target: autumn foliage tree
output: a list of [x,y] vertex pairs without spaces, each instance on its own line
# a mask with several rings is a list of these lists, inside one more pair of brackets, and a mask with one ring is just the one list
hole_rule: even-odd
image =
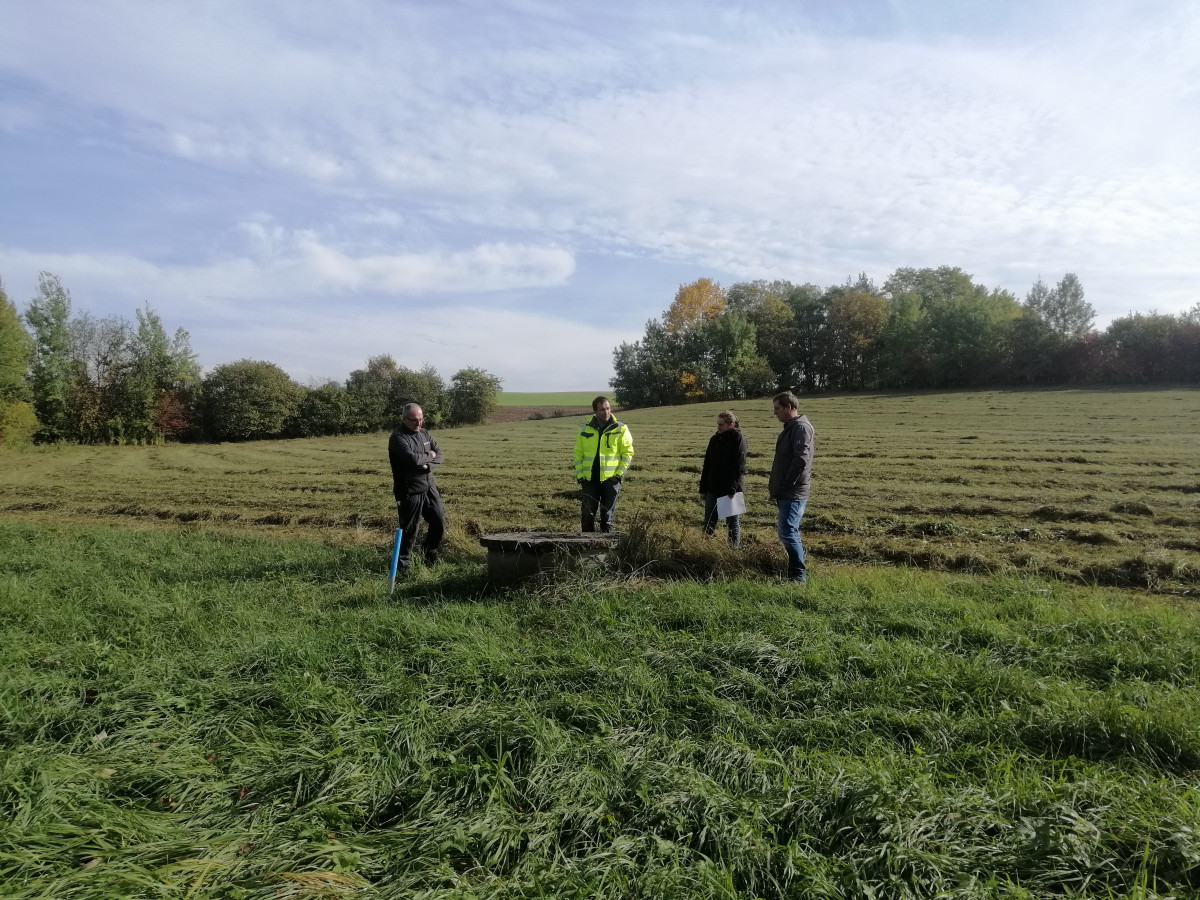
[[663,324],[668,332],[674,333],[715,320],[727,308],[727,300],[724,292],[719,284],[707,278],[701,278],[689,284],[680,285],[673,302],[663,315]]
[[26,377],[33,354],[33,341],[23,327],[15,306],[8,298],[0,283],[0,445],[16,446],[28,443],[37,431],[38,423],[29,400],[30,394]]
[[1095,314],[1076,275],[1068,273],[1052,287],[1037,279],[1023,303],[1007,291],[982,285],[960,267],[943,266],[934,268],[899,268],[879,287],[865,275],[828,288],[779,280],[736,283],[724,290],[708,278],[682,286],[662,319],[649,322],[642,340],[615,348],[613,388],[623,406],[647,406],[763,395],[779,387],[805,391],[976,387],[996,384],[1200,382],[1200,304],[1183,314],[1136,313],[1114,321],[1102,335],[1093,330]]

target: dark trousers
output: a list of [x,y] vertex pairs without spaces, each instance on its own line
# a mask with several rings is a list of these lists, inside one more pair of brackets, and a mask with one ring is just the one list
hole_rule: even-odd
[[[719,495],[707,492],[704,496],[705,509],[704,532],[708,535],[714,534],[718,520],[717,509],[717,502]],[[728,516],[726,520],[729,544],[735,548],[740,547],[740,516]]]
[[417,494],[411,494],[397,502],[399,521],[399,527],[403,529],[399,558],[399,569],[407,571],[411,554],[417,538],[421,520],[427,522],[427,527],[423,553],[426,564],[431,565],[436,562],[438,553],[445,531],[445,510],[436,486],[431,486],[427,491]]
[[621,483],[612,480],[601,482],[588,480],[582,484],[581,528],[583,532],[596,532],[596,519],[598,513],[600,530],[603,534],[613,532],[615,525],[615,514]]

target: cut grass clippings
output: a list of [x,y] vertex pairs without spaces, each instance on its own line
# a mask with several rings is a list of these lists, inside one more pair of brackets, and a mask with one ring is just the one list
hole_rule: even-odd
[[593,576],[500,592],[487,589],[481,565],[468,558],[417,574],[386,598],[386,549],[193,530],[167,531],[0,522],[0,896],[7,898],[547,897],[1188,897],[1200,890],[1200,615],[1192,605],[1024,578],[950,576],[891,570],[833,570],[803,590],[770,579],[666,583]]
[[[914,567],[964,573],[1018,573],[1188,597],[1200,591],[1200,445],[1200,390],[1180,388],[804,396],[802,406],[817,428],[813,485],[803,530],[814,561]],[[387,542],[396,524],[384,434],[233,444],[142,447],[42,447],[26,452],[0,450],[0,517],[25,521],[129,524],[255,532],[351,545]],[[482,558],[478,534],[513,530],[578,530],[579,500],[572,459],[575,435],[586,414],[554,418],[550,418],[435,432],[447,458],[437,478],[448,512],[451,541]],[[697,482],[705,448],[723,403],[620,412],[633,433],[636,455],[621,492],[619,528],[646,514],[675,529],[698,533],[704,513]],[[750,446],[743,535],[775,555],[757,569],[768,573],[784,562],[765,485],[778,428],[768,398],[732,402]]]

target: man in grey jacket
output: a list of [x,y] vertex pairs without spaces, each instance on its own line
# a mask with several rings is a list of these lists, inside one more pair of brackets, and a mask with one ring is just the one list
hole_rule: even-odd
[[790,392],[783,392],[773,398],[774,415],[784,426],[778,437],[768,485],[770,499],[776,503],[778,510],[777,526],[778,534],[788,556],[788,579],[801,584],[807,581],[806,559],[800,532],[800,525],[810,493],[811,469],[815,446],[815,430],[807,418],[799,413],[797,396]]
[[409,403],[404,407],[402,424],[390,435],[388,449],[400,526],[403,530],[400,549],[398,571],[403,574],[408,572],[411,554],[422,518],[428,524],[424,547],[424,559],[427,566],[436,563],[445,528],[445,511],[432,471],[443,462],[444,457],[435,440],[423,427],[423,410],[417,403]]

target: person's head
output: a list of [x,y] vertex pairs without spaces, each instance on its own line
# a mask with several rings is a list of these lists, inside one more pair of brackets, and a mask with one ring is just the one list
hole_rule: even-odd
[[416,431],[422,427],[424,418],[422,409],[419,404],[410,402],[406,404],[403,410],[403,421],[404,427],[411,431]]
[[604,396],[597,396],[592,403],[592,407],[595,417],[598,422],[605,423],[612,418],[612,413],[611,404],[608,398]]
[[718,432],[722,432],[739,429],[739,423],[735,414],[731,411],[723,411],[717,415],[716,427]]
[[798,399],[791,391],[787,391],[777,394],[773,399],[773,409],[775,417],[781,422],[786,423],[799,415],[798,405]]

